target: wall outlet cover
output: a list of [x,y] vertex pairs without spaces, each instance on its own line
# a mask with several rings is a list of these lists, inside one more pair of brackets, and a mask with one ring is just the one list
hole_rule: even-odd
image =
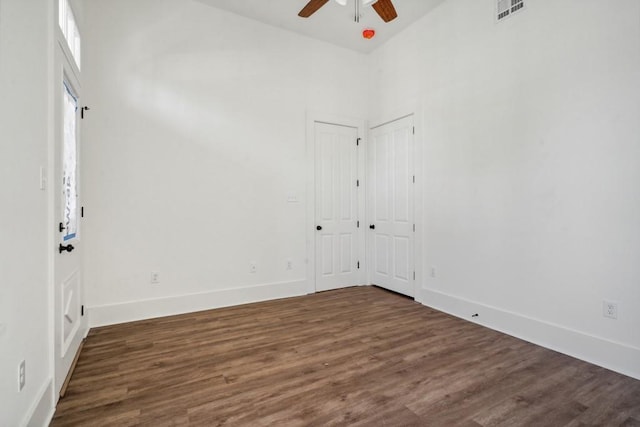
[[22,360],[19,366],[19,391],[22,391],[26,383],[26,364],[25,360]]
[[152,271],[150,275],[150,283],[154,284],[158,284],[160,280],[159,276],[159,272]]
[[618,315],[618,303],[616,302],[604,300],[603,303],[603,316],[607,318],[616,319],[617,319]]

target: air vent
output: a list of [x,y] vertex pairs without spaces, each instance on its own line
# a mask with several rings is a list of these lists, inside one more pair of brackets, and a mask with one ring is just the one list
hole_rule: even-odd
[[514,13],[524,8],[524,0],[497,0],[497,21],[501,21]]

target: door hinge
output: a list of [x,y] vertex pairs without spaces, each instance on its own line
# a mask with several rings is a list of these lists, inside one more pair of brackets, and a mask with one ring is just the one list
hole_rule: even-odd
[[84,218],[84,207],[81,207],[81,218]]
[[361,227],[360,226],[360,223],[358,219],[357,224],[357,228]]
[[81,305],[81,316],[84,316],[84,305]]
[[415,282],[416,276],[416,274],[414,270],[413,275],[413,279]]
[[89,111],[91,109],[87,106],[82,106],[80,110],[81,110],[81,119],[84,119],[84,113],[85,111]]
[[415,125],[412,130],[413,131],[413,135],[415,135]]
[[359,187],[360,185],[360,181],[358,180],[356,180],[356,186]]
[[361,138],[357,138],[356,143],[356,144],[358,147],[361,140]]
[[413,182],[415,185],[416,180],[415,175],[413,175]]
[[417,231],[416,230],[416,226],[417,225],[413,224],[413,232]]
[[358,260],[357,264],[357,268],[360,269],[360,263]]

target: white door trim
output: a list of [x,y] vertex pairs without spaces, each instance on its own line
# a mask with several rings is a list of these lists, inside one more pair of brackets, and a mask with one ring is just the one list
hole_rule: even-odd
[[[49,151],[47,179],[48,203],[48,239],[50,243],[48,256],[49,264],[49,298],[51,310],[50,316],[51,322],[50,327],[51,369],[54,406],[58,399],[60,389],[68,373],[60,370],[59,359],[63,357],[72,358],[76,355],[75,343],[86,337],[89,331],[87,314],[80,316],[76,327],[69,333],[68,340],[63,339],[59,316],[63,309],[60,288],[64,283],[74,282],[76,287],[75,292],[80,305],[84,305],[84,292],[82,278],[82,262],[81,255],[76,269],[63,275],[59,270],[59,255],[56,250],[60,241],[58,226],[60,212],[57,205],[59,172],[56,165],[60,163],[61,149],[61,123],[62,113],[60,96],[64,82],[72,88],[75,96],[82,100],[82,88],[79,70],[71,56],[57,21],[57,7],[52,7],[56,11],[52,17],[52,36],[49,61],[50,72],[49,89]],[[78,121],[76,130],[79,143],[77,155],[78,169],[82,169],[82,122]],[[82,172],[79,172],[79,181],[77,185],[80,196],[78,207],[82,206]],[[84,239],[80,225],[77,239]],[[80,241],[71,241],[76,247]]]
[[[367,139],[370,140],[370,135],[372,130],[386,124],[412,116],[415,129],[413,141],[414,165],[414,173],[417,181],[413,187],[414,207],[414,221],[416,228],[414,235],[414,267],[416,274],[414,285],[414,300],[423,303],[423,289],[426,277],[424,260],[427,253],[424,241],[426,230],[427,219],[424,212],[423,203],[427,181],[426,170],[424,166],[424,160],[426,153],[425,140],[425,130],[423,109],[419,104],[409,104],[401,108],[397,108],[387,114],[375,116],[367,132]],[[367,249],[368,266],[370,261],[371,234],[367,233],[366,245]],[[371,210],[368,205],[369,201],[367,197],[367,224],[371,223]],[[367,285],[372,283],[370,272],[367,267]],[[367,161],[366,177],[371,175],[371,167]]]
[[[416,225],[416,230],[414,238],[414,260],[416,275],[414,300],[424,304],[423,290],[426,283],[427,261],[430,256],[428,248],[428,242],[424,241],[426,234],[426,228],[428,221],[424,208],[424,195],[427,190],[427,171],[425,167],[425,159],[428,154],[427,129],[424,119],[424,108],[422,103],[418,101],[410,101],[383,113],[374,115],[370,121],[370,125],[368,129],[367,140],[372,129],[408,116],[413,115],[415,128],[414,143],[414,168],[417,182],[414,186],[414,221]],[[371,236],[367,233],[367,247],[369,249]],[[367,268],[367,283],[371,285],[371,279]],[[367,162],[366,176],[370,176],[370,167]],[[370,221],[371,212],[367,209],[367,221]],[[369,256],[369,250],[366,255]]]
[[[407,232],[410,240],[409,259],[409,267],[407,273],[407,284],[411,290],[407,292],[400,291],[400,289],[394,289],[390,282],[386,284],[392,290],[406,294],[414,298],[418,293],[417,277],[416,266],[417,262],[416,251],[416,243],[418,239],[416,217],[415,197],[416,193],[416,186],[414,182],[409,188],[408,196],[411,201],[410,222],[406,225],[411,226]],[[413,129],[408,149],[411,160],[411,164],[408,171],[409,177],[416,176],[415,157],[416,159],[415,128],[415,117],[412,113],[393,120],[386,121],[369,129],[371,144],[375,143],[371,135],[375,130],[385,126],[394,126],[395,123],[401,121],[409,121],[410,125]],[[370,284],[374,282],[372,270],[376,264],[374,260],[375,255],[374,250],[374,239],[378,234],[377,227],[375,232],[368,232],[367,235],[368,279]],[[375,190],[375,186],[370,185],[367,195],[368,212],[369,224],[376,224],[377,220],[374,216],[373,210],[376,197]],[[373,159],[367,157],[367,174],[371,183],[375,179],[373,166],[371,162]],[[390,269],[395,270],[395,263],[391,263]],[[411,231],[412,225],[416,226],[415,230]],[[381,286],[385,286],[385,284],[378,282],[377,284]],[[370,150],[375,150],[372,146]],[[392,256],[390,252],[388,256]]]
[[360,183],[360,191],[358,195],[358,209],[361,214],[360,225],[358,232],[359,243],[358,252],[361,263],[358,283],[363,285],[366,281],[366,248],[364,228],[364,224],[366,213],[365,205],[366,185],[365,174],[366,144],[365,137],[366,121],[362,119],[352,118],[328,113],[307,112],[306,123],[306,153],[307,175],[306,202],[306,260],[307,266],[306,270],[307,294],[316,293],[315,278],[315,261],[316,257],[315,240],[316,235],[315,224],[316,219],[315,192],[316,187],[315,178],[315,123],[323,123],[356,128],[358,136],[361,140],[358,155],[358,172]]

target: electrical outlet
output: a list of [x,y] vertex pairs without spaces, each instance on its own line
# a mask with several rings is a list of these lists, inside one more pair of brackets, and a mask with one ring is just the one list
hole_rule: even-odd
[[150,283],[153,284],[158,284],[160,281],[159,272],[153,271],[152,271],[150,275]]
[[609,318],[613,319],[617,319],[618,315],[618,304],[615,302],[604,300],[603,303],[603,316]]
[[25,360],[22,360],[19,366],[19,391],[22,391],[26,383],[26,364]]
[[291,259],[287,259],[286,262],[286,270],[293,270],[292,260]]
[[256,262],[250,262],[249,267],[249,272],[252,273],[252,274],[257,272],[257,266]]

